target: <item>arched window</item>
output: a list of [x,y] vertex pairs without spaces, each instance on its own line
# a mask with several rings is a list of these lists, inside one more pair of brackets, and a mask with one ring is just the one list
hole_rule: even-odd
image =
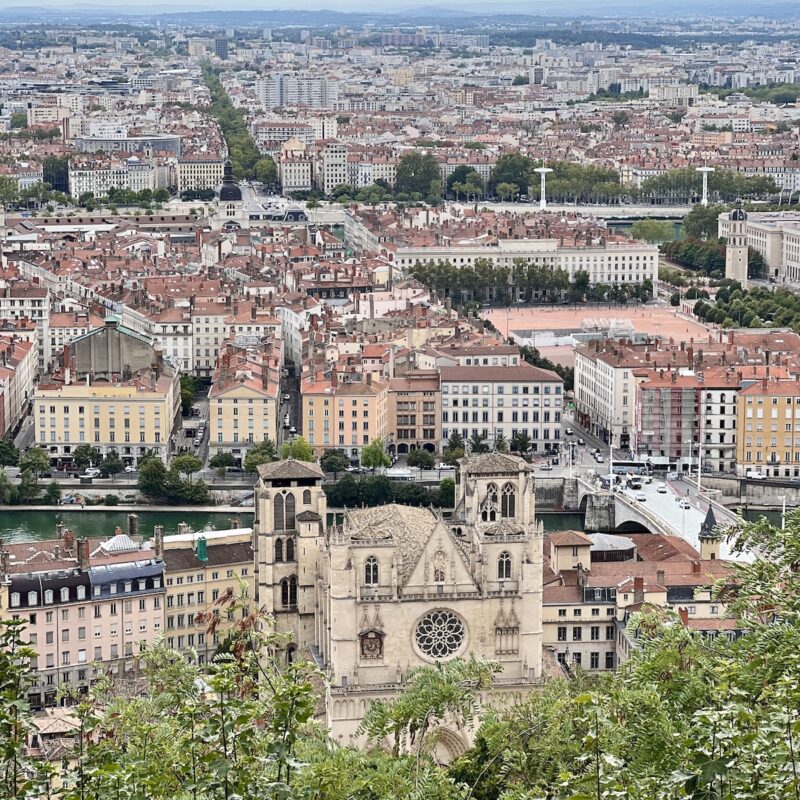
[[61,602],[67,602],[69,599],[69,591],[68,587],[62,587],[60,592],[60,596]]
[[[28,592],[28,596],[27,601],[29,606],[33,606],[37,605],[38,601],[38,597],[37,592],[33,591]],[[16,604],[19,605],[19,603]]]
[[14,591],[11,595],[10,603],[12,607],[16,607],[20,606],[21,600],[20,593]]
[[278,538],[275,542],[274,548],[275,554],[275,562],[278,563],[283,562],[284,558],[283,545],[283,538]]
[[495,521],[497,516],[498,494],[498,488],[494,483],[490,483],[487,488],[487,493],[482,505],[481,512],[482,520],[485,522]]
[[311,503],[311,492],[309,489],[305,489],[303,493],[303,504],[308,507]]
[[285,498],[286,530],[295,530],[296,525],[295,514],[295,498],[293,494],[287,494]]
[[49,590],[45,590],[44,595],[44,600],[46,604],[50,604],[53,603],[54,598],[53,591],[48,589]]
[[370,586],[379,584],[379,566],[377,558],[373,556],[369,556],[366,560],[365,565],[365,584]]
[[289,579],[289,603],[293,606],[297,605],[297,577],[293,575]]
[[288,579],[285,578],[280,581],[281,591],[281,605],[286,608],[289,604],[289,584]]
[[286,538],[286,561],[291,562],[296,560],[295,549],[295,543],[293,538]]
[[285,530],[284,501],[284,497],[280,494],[276,494],[274,501],[274,530],[279,531]]
[[514,486],[509,482],[503,486],[501,501],[501,516],[504,518],[515,518],[515,509],[516,491]]
[[86,587],[82,585],[77,586],[77,599],[82,600],[86,599]]
[[500,553],[498,560],[498,567],[497,571],[499,580],[511,578],[511,555],[507,550]]

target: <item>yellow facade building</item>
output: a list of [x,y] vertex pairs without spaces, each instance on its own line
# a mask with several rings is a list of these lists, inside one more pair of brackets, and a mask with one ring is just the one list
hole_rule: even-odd
[[239,347],[229,341],[222,350],[215,370],[209,395],[209,457],[221,452],[231,452],[237,465],[241,465],[248,449],[252,444],[268,439],[277,442],[280,405],[280,345],[274,348],[268,343],[259,350]]
[[180,421],[179,373],[163,360],[149,338],[119,326],[115,320],[108,320],[106,325],[74,340],[70,345],[61,368],[40,382],[33,396],[35,442],[48,451],[53,465],[72,463],[75,448],[85,443],[96,448],[104,455],[115,449],[125,464],[135,464],[144,453],[151,450],[164,461],[169,459],[171,434]]
[[334,372],[331,377],[320,380],[311,380],[301,385],[302,402],[303,434],[316,454],[322,454],[325,450],[337,448],[344,450],[352,461],[360,461],[361,450],[375,439],[387,440],[388,431],[388,385],[377,381],[368,372],[362,381],[339,381]]
[[800,385],[795,380],[772,380],[765,378],[740,389],[737,400],[737,433],[736,437],[737,459],[737,470],[740,475],[746,475],[748,471],[756,471],[768,477],[800,477]]
[[163,537],[163,527],[155,527],[155,550],[162,556],[166,566],[166,587],[164,633],[168,647],[183,652],[194,650],[199,664],[208,663],[236,623],[245,617],[255,595],[252,529],[238,527],[238,520],[232,520],[233,527],[229,530],[192,532],[188,530],[173,536]]
[[440,437],[440,387],[438,370],[425,371],[410,371],[401,377],[389,379],[388,406],[389,451],[402,455],[416,449],[425,449],[432,453],[437,451]]

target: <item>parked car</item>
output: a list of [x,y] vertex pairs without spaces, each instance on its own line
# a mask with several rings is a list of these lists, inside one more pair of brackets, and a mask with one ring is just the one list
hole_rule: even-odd
[[101,472],[100,468],[92,467],[88,467],[83,474],[82,477],[92,478],[100,476]]
[[580,446],[584,446],[585,445],[585,441],[584,439],[579,437],[577,440],[577,444]]
[[758,470],[747,470],[746,474],[746,478],[752,480],[765,480],[766,476]]
[[134,465],[127,465],[124,471],[127,473],[133,473],[137,472],[137,467]]
[[286,401],[290,401],[291,399],[291,395],[288,393],[284,393],[283,396],[283,400]]
[[570,436],[574,435],[574,431],[571,427],[567,427],[564,432],[565,432],[565,435]]
[[595,459],[597,463],[604,463],[605,460],[603,456],[598,453],[596,454],[595,455]]
[[539,469],[542,471],[552,471],[553,468],[551,464],[547,463],[543,463],[545,464],[540,465]]
[[661,482],[657,485],[656,489],[657,493],[665,494],[668,493],[668,488],[666,483]]

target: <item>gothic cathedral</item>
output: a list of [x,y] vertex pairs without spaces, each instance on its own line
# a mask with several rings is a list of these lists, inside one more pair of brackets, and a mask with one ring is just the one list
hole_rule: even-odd
[[[449,520],[432,509],[395,505],[345,510],[329,525],[322,471],[316,464],[290,460],[260,465],[255,520],[258,604],[274,615],[277,631],[293,633],[293,643],[285,656],[291,660],[298,650],[314,658],[328,679],[326,714],[331,735],[344,744],[350,743],[371,700],[389,697],[411,668],[470,654],[500,663],[503,671],[496,677],[496,693],[520,692],[542,678],[542,530],[536,525],[533,471],[522,458],[494,453],[462,458],[456,474],[456,509]],[[456,757],[468,744],[469,732],[440,731],[446,758]]]

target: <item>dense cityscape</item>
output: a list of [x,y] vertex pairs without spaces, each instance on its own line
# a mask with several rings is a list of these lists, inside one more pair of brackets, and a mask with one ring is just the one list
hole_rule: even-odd
[[196,7],[187,0],[159,8],[119,9],[54,1],[37,8],[0,6],[0,796],[15,800],[255,800],[261,798],[492,800],[795,798],[800,796],[799,762],[800,334],[800,16],[792,4],[758,3],[751,10],[691,4],[539,6],[286,9]]

